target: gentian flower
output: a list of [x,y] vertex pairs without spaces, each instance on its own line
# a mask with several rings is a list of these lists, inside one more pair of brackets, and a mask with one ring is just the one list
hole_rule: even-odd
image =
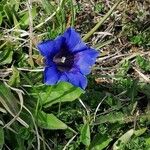
[[56,39],[52,40],[47,40],[40,43],[37,46],[41,54],[44,56],[45,60],[44,81],[45,84],[49,85],[53,85],[57,83],[62,81],[69,82],[75,86],[85,89],[87,85],[87,79],[85,75],[87,75],[90,73],[92,65],[94,64],[98,55],[98,52],[94,49],[89,47],[82,41],[80,36],[74,29],[70,27],[65,31],[63,35],[58,36]]

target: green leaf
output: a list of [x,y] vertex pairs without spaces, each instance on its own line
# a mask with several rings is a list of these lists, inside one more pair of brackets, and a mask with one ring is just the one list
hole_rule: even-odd
[[150,138],[146,138],[145,141],[146,141],[146,145],[150,146]]
[[146,132],[147,128],[144,128],[134,131],[134,135],[137,137],[140,136]]
[[20,78],[19,71],[14,67],[12,67],[13,74],[10,78],[9,81],[9,85],[12,86],[18,86],[20,82]]
[[6,5],[5,3],[4,10],[5,14],[10,24],[14,23],[13,22],[13,18],[12,14],[13,14],[11,5],[8,3]]
[[20,0],[9,0],[9,2],[14,8],[16,12],[19,10]]
[[3,7],[4,9],[4,4],[1,4],[0,2],[0,11],[2,14],[4,10]]
[[[28,26],[29,24],[29,13],[27,10],[24,15],[22,17],[19,22],[20,24],[20,25],[24,26]],[[36,17],[37,13],[36,11],[36,7],[33,7],[32,10],[31,14],[32,12],[32,19],[34,19]]]
[[67,129],[67,125],[60,120],[55,116],[52,114],[46,114],[45,112],[41,111],[38,112],[37,120],[38,126],[45,129],[57,130],[58,129]]
[[25,140],[28,140],[29,139],[31,135],[30,130],[24,127],[20,127],[18,132],[18,136]]
[[0,103],[4,106],[7,111],[9,111],[9,110],[15,114],[17,114],[18,110],[19,112],[18,103],[17,105],[18,102],[16,98],[14,96],[12,92],[11,94],[11,90],[3,84],[0,82]]
[[45,108],[49,107],[54,104],[57,103],[62,102],[73,101],[79,97],[83,92],[84,94],[84,91],[82,89],[75,87],[69,83],[65,82],[62,82],[58,84],[53,86],[46,86],[46,89],[43,91],[42,89],[40,95],[42,99],[42,104],[43,104]]
[[42,6],[45,10],[47,14],[52,14],[53,12],[56,8],[52,5],[50,1],[46,0],[42,0],[41,2]]
[[97,118],[96,123],[101,123],[99,124],[106,123],[117,123],[115,122],[123,123],[125,119],[127,116],[121,112],[111,112],[111,113],[104,115],[101,116]]
[[121,65],[119,68],[118,73],[117,71],[117,76],[122,77],[126,75],[131,66],[131,63],[127,60],[125,60]]
[[102,150],[107,147],[112,140],[113,139],[107,136],[108,135],[97,134],[94,138],[92,142],[91,141],[90,150]]
[[141,45],[143,42],[143,36],[139,34],[140,35],[133,36],[131,39],[132,44]]
[[145,71],[150,71],[150,61],[149,60],[142,57],[143,56],[139,56],[136,58],[136,62],[139,67]]
[[10,49],[8,48],[7,50],[1,51],[0,52],[0,65],[10,64],[12,60],[13,52],[11,49],[11,47]]
[[90,136],[90,130],[89,123],[85,123],[87,124],[84,124],[81,130],[80,141],[81,139],[81,141],[84,145],[89,146],[91,141]]
[[131,129],[124,134],[115,142],[113,146],[113,150],[120,150],[119,148],[119,144],[120,146],[122,142],[123,143],[126,144],[131,138],[134,133],[134,129]]
[[4,132],[2,127],[0,127],[0,149],[2,149],[4,144]]
[[20,26],[18,21],[15,15],[13,13],[13,20],[15,28],[16,29],[20,29]]
[[[19,106],[18,101],[17,99],[11,91],[10,88],[9,88],[2,83],[0,81],[0,104],[4,107],[7,112],[9,112],[10,115],[14,117],[17,113],[18,115],[19,110]],[[19,117],[18,116],[16,120],[20,122],[21,124],[27,128],[30,126],[23,120]]]
[[1,26],[3,19],[2,13],[0,11],[0,26]]

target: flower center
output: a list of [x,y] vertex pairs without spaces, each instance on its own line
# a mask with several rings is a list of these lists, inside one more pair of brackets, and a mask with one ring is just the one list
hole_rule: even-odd
[[58,53],[53,57],[53,61],[56,65],[58,70],[62,72],[67,71],[68,71],[72,68],[74,61],[74,55],[70,53],[65,51],[62,51]]

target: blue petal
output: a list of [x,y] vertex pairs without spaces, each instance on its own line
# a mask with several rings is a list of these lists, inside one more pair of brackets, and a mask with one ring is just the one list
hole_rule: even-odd
[[50,58],[46,57],[44,59],[45,67],[50,67],[54,65],[54,63],[52,59],[53,58],[48,57]]
[[66,41],[65,41],[69,51],[72,52],[76,52],[81,51],[87,48],[86,44],[83,42],[80,36],[75,30],[76,29],[74,29],[70,27],[70,28],[67,29],[63,35],[64,38],[65,36]]
[[42,55],[46,57],[48,57],[52,56],[52,57],[59,51],[60,51],[62,45],[65,39],[63,38],[65,37],[60,36],[58,37],[54,40],[47,40],[42,42],[37,45],[37,47]]
[[60,73],[57,69],[56,66],[52,65],[54,66],[48,67],[46,67],[44,71],[44,83],[48,85],[52,85],[56,84],[60,77]]
[[95,62],[97,57],[98,57],[99,54],[96,50],[92,49],[88,49],[83,51],[82,51],[75,54],[75,59],[74,66],[78,68],[82,74],[86,75],[90,73],[92,65],[94,65]]
[[59,79],[59,82],[64,81],[64,82],[68,82],[68,78],[65,73],[62,73]]
[[68,82],[69,82],[75,86],[79,87],[83,89],[85,89],[87,85],[87,81],[86,77],[79,72],[67,72],[66,74],[68,78]]

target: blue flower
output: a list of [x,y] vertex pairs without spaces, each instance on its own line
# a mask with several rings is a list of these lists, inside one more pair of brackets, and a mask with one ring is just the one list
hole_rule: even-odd
[[58,36],[56,39],[52,40],[47,40],[38,44],[37,46],[41,54],[44,56],[45,60],[44,81],[45,84],[49,85],[53,85],[61,81],[69,82],[75,86],[85,89],[87,85],[87,79],[85,75],[87,75],[90,73],[92,65],[94,64],[98,55],[98,52],[92,48],[88,47],[81,39],[79,34],[72,28],[70,27],[65,31],[63,35]]

